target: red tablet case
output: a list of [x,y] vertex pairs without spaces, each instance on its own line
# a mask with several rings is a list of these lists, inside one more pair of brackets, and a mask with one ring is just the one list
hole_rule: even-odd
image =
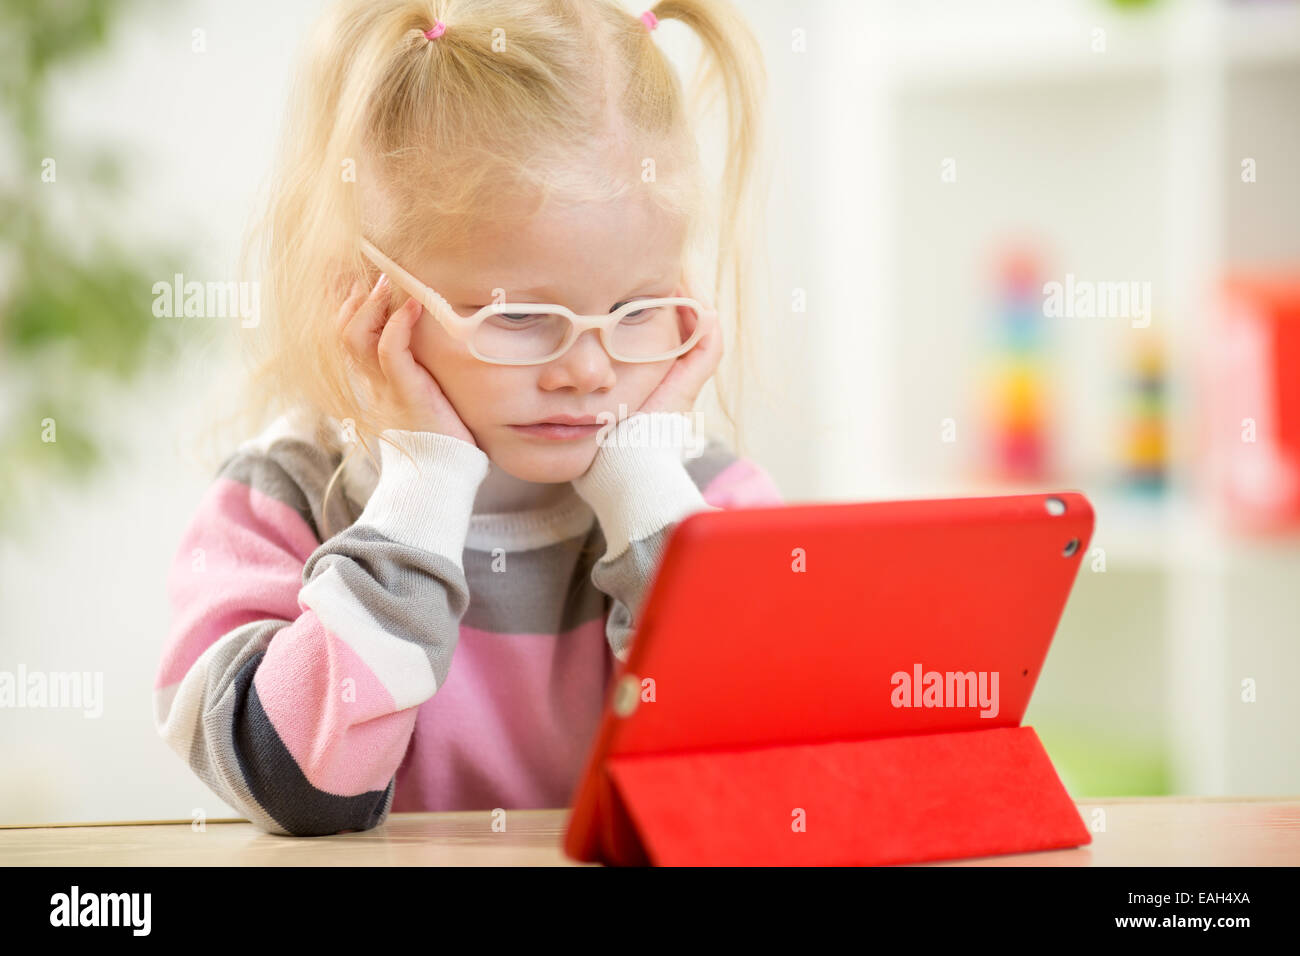
[[[576,793],[563,848],[574,859],[621,865],[751,865],[892,864],[1071,847],[1091,842],[1089,833],[1032,728],[1019,726],[1093,530],[1093,510],[1083,494],[1073,492],[976,498],[768,507],[691,514],[674,529],[648,592],[628,659],[612,677],[603,718]],[[983,673],[989,703],[996,673],[998,706],[962,706],[949,674]],[[944,677],[941,692],[904,701],[901,673],[916,677],[918,667]]]

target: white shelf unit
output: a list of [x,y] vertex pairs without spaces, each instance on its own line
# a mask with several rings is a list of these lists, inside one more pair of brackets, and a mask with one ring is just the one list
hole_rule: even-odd
[[[1054,330],[1065,454],[1062,486],[1087,491],[1097,511],[1096,545],[1106,548],[1107,573],[1152,582],[1123,588],[1128,601],[1136,588],[1162,624],[1127,636],[1153,671],[1119,696],[1108,693],[1107,671],[1128,666],[1122,650],[1108,649],[1089,674],[1052,672],[1053,653],[1030,713],[1058,689],[1075,703],[1054,718],[1120,728],[1120,733],[1155,734],[1168,762],[1172,792],[1206,795],[1300,793],[1300,698],[1290,690],[1300,675],[1300,540],[1250,541],[1222,532],[1193,466],[1197,359],[1209,344],[1215,286],[1226,266],[1300,261],[1300,3],[1191,0],[1136,9],[1080,0],[1066,3],[943,3],[835,4],[820,27],[831,50],[820,66],[820,88],[836,92],[821,111],[829,136],[816,148],[818,176],[850,185],[824,205],[817,220],[828,240],[820,272],[820,409],[838,440],[821,447],[819,495],[830,499],[982,493],[991,490],[970,480],[972,369],[981,320],[992,310],[986,254],[999,237],[1018,233],[1042,239],[1048,272],[1109,280],[1148,279],[1169,350],[1172,489],[1160,502],[1141,502],[1114,491],[1101,468],[1109,438],[1103,398],[1111,393],[1128,328],[1076,325]],[[1087,609],[1076,609],[1083,579],[1062,628],[1072,640],[1089,640]],[[1242,185],[1235,170],[1245,155],[1259,160],[1260,182]],[[949,416],[958,422],[959,442],[940,443],[940,422]],[[1258,683],[1257,703],[1240,702],[1240,683],[1249,677]],[[957,183],[940,182],[940,161],[956,158]],[[1152,709],[1132,687],[1146,686],[1162,703]],[[1097,29],[1104,31],[1105,51],[1092,49]],[[1113,601],[1098,584],[1091,600]]]

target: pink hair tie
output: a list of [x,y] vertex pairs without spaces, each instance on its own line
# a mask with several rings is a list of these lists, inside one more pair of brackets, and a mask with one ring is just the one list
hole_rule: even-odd
[[439,20],[435,19],[434,26],[424,32],[425,38],[432,41],[443,35],[447,26]]
[[653,31],[658,24],[658,19],[652,11],[648,10],[641,14],[639,18],[645,25],[648,31]]

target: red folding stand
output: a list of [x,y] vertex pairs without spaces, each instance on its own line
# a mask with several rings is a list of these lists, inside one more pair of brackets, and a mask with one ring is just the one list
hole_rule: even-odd
[[1020,726],[890,738],[735,750],[611,757],[602,766],[604,785],[597,809],[602,861],[619,865],[882,865],[1055,849],[1089,844],[1090,835],[1032,727]]

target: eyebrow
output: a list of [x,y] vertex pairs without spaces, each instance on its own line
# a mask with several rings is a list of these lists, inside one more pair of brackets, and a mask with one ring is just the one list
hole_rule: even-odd
[[[539,288],[515,290],[512,295],[519,296],[531,296],[537,298],[543,303],[557,304],[553,295],[554,290],[548,287],[537,287]],[[642,288],[664,282],[671,282],[671,279],[662,280],[658,277],[651,277],[633,286],[633,288]],[[635,293],[629,298],[620,300],[615,305],[623,304],[647,293]],[[507,295],[506,301],[515,301]]]

